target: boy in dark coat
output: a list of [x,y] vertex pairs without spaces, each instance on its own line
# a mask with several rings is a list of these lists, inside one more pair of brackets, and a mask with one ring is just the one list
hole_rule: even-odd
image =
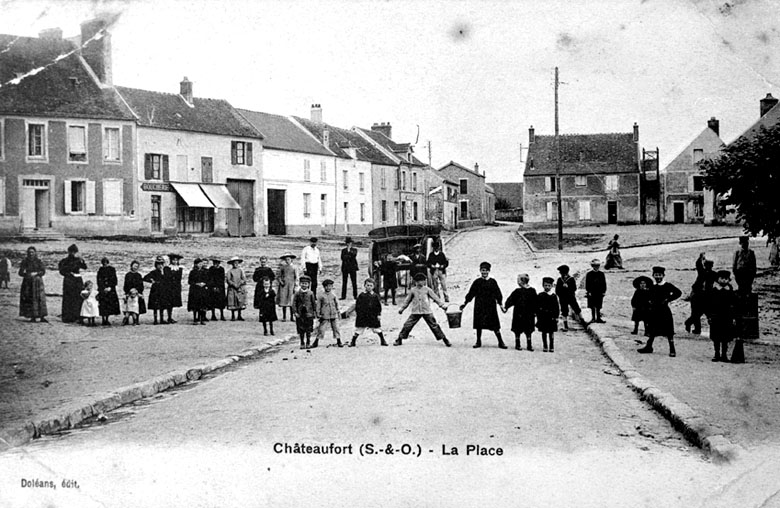
[[451,346],[440,326],[436,321],[430,306],[429,300],[432,300],[443,309],[447,307],[426,284],[427,278],[424,273],[417,273],[414,278],[415,285],[410,291],[404,303],[398,312],[402,314],[407,307],[411,305],[412,309],[411,315],[404,324],[399,334],[398,338],[394,342],[394,346],[401,346],[403,340],[407,339],[410,332],[420,319],[424,319],[437,340],[441,340],[447,347]]
[[737,295],[730,283],[731,273],[727,270],[717,271],[717,282],[708,292],[708,312],[710,327],[710,337],[714,346],[714,353],[713,362],[728,362],[728,344],[735,336],[736,329],[735,322],[735,316],[737,305]]
[[187,305],[189,311],[193,312],[194,324],[205,325],[207,320],[206,313],[209,303],[208,278],[208,270],[201,265],[207,261],[197,257],[193,262],[193,267],[188,276],[189,292]]
[[502,349],[508,348],[503,341],[500,331],[500,325],[496,305],[505,313],[502,305],[503,297],[497,282],[489,276],[491,268],[491,263],[483,262],[479,265],[481,277],[473,282],[460,308],[461,312],[471,300],[475,300],[473,320],[473,327],[476,331],[476,342],[473,348],[481,348],[482,329],[493,330],[498,340],[498,347]]
[[640,321],[644,323],[644,327],[645,335],[649,335],[648,330],[648,321],[650,306],[650,288],[654,282],[648,276],[641,276],[636,278],[633,282],[635,290],[631,300],[632,312],[632,319],[634,322],[634,328],[631,334],[637,336]]
[[378,294],[374,292],[375,282],[371,277],[364,281],[364,291],[359,294],[356,300],[347,310],[342,313],[342,318],[346,318],[352,311],[356,311],[355,330],[348,347],[355,347],[357,339],[367,330],[370,330],[379,336],[381,346],[387,346],[381,327],[380,318],[382,310],[382,303]]
[[276,292],[272,289],[270,279],[264,277],[258,284],[258,288],[255,293],[254,300],[254,308],[258,309],[258,320],[262,323],[264,331],[264,335],[268,335],[268,328],[270,325],[270,335],[274,335],[273,323],[277,320],[276,307],[275,301],[276,297]]
[[532,335],[535,323],[536,305],[537,294],[535,289],[530,287],[528,283],[530,279],[528,274],[520,274],[517,281],[519,287],[513,291],[507,299],[504,305],[505,313],[510,307],[514,307],[513,313],[512,326],[511,328],[515,336],[515,350],[522,350],[520,339],[521,332],[526,335],[527,349],[533,352],[532,341]]
[[563,319],[563,331],[569,331],[568,323],[569,307],[577,319],[579,319],[581,309],[576,299],[577,281],[569,274],[570,270],[569,266],[564,264],[558,267],[560,275],[556,283],[555,289],[555,293],[558,297],[561,310],[561,316]]
[[690,303],[691,314],[684,324],[687,333],[693,328],[692,334],[701,334],[701,318],[707,311],[707,299],[710,291],[716,281],[717,275],[713,269],[714,261],[705,258],[705,254],[701,253],[695,264],[697,276],[691,288]]
[[653,342],[656,336],[664,336],[668,338],[669,346],[669,357],[676,357],[676,352],[674,342],[674,325],[673,316],[668,304],[681,296],[682,292],[672,284],[664,281],[665,273],[665,268],[660,266],[655,266],[652,270],[652,274],[655,284],[651,287],[650,292],[649,329],[650,335],[645,346],[637,351],[640,353],[648,354],[653,352]]
[[[543,286],[544,292],[537,295],[536,302],[537,328],[542,334],[543,352],[554,352],[554,332],[557,331],[557,321],[560,309],[558,298],[552,291],[553,283],[553,277],[543,277]],[[548,336],[549,338],[549,349],[548,346]]]
[[211,321],[215,321],[219,318],[216,317],[215,310],[220,309],[220,319],[225,322],[224,311],[226,304],[226,276],[224,267],[220,266],[221,261],[218,259],[212,259],[212,266],[208,268],[208,306],[211,310]]
[[585,288],[587,296],[587,300],[588,306],[591,310],[592,314],[592,318],[591,322],[600,323],[605,323],[601,316],[601,311],[604,295],[607,289],[607,286],[605,274],[599,270],[601,262],[597,259],[593,259],[591,262],[592,271],[587,272],[585,279]]
[[310,289],[311,279],[308,275],[300,276],[299,283],[300,289],[293,295],[292,310],[293,316],[296,322],[296,328],[300,338],[300,349],[306,349],[310,348],[310,339],[316,314],[316,300],[314,294]]

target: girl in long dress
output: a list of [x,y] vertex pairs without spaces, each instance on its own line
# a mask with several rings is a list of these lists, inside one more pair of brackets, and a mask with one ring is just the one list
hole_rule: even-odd
[[98,301],[100,305],[100,314],[102,318],[102,325],[106,326],[110,325],[109,316],[120,314],[119,298],[116,289],[118,282],[115,268],[111,266],[108,258],[104,257],[101,261],[101,266],[97,273],[97,283]]
[[220,320],[225,321],[224,311],[227,302],[226,298],[226,272],[224,267],[220,266],[221,261],[218,259],[212,259],[212,266],[207,269],[204,267],[208,275],[208,307],[211,311],[211,321],[217,321],[215,310],[220,310]]
[[205,325],[207,320],[206,311],[209,305],[209,296],[207,284],[208,284],[208,270],[202,267],[203,260],[197,257],[193,262],[193,267],[188,276],[189,291],[187,307],[193,313],[194,325],[198,324]]
[[[134,289],[138,296],[138,314],[141,315],[146,313],[146,304],[143,295],[144,288],[143,277],[139,271],[140,263],[136,260],[132,260],[130,267],[130,271],[126,273],[123,286],[124,295],[127,296]],[[130,323],[127,315],[123,321],[123,325]]]
[[233,257],[227,263],[231,265],[231,269],[226,273],[227,291],[227,307],[231,312],[231,321],[237,320],[243,322],[242,311],[246,306],[246,289],[247,279],[243,270],[238,265],[244,261],[237,257]]
[[177,322],[172,316],[172,313],[174,308],[182,307],[182,286],[183,268],[180,264],[181,256],[177,254],[169,254],[170,266],[169,266],[171,278],[169,282],[169,294],[167,300],[168,307],[166,309],[168,316],[167,322],[172,324]]
[[[155,260],[155,269],[143,277],[143,281],[151,283],[148,301],[148,308],[152,310],[154,315],[154,320],[153,324],[167,324],[163,317],[163,311],[167,306],[168,293],[166,289],[167,282],[170,277],[170,270],[164,266],[165,262],[162,256],[157,256]],[[160,318],[159,323],[157,317],[159,313]]]
[[81,292],[83,289],[83,281],[79,271],[87,269],[87,265],[80,256],[78,247],[74,244],[68,246],[68,256],[60,261],[58,265],[58,269],[63,278],[62,314],[61,316],[63,323],[77,322],[81,322],[81,309],[82,303]]
[[293,321],[292,308],[292,303],[297,279],[296,268],[292,263],[296,256],[292,254],[288,253],[280,257],[282,261],[277,278],[278,282],[277,304],[282,308],[282,322],[286,319],[288,309],[290,309],[290,321]]
[[39,318],[41,322],[46,322],[47,309],[44,282],[45,268],[42,262],[37,256],[36,248],[31,246],[27,250],[27,257],[22,260],[19,271],[19,276],[23,278],[20,293],[20,316],[29,318],[32,323]]
[[608,245],[608,252],[604,268],[606,270],[613,269],[611,268],[622,269],[623,268],[622,261],[622,257],[620,253],[620,245],[618,241],[620,235],[616,234],[613,238]]

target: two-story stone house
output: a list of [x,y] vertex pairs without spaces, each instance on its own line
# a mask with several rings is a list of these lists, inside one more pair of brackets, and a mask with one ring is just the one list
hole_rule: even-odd
[[[638,126],[634,124],[633,132],[625,133],[560,135],[559,140],[560,179],[563,222],[571,224],[600,224],[638,223],[640,219],[640,179],[639,134]],[[524,223],[529,226],[546,226],[555,224],[558,219],[556,166],[558,159],[556,155],[555,136],[537,136],[532,126],[529,130],[529,146],[524,174]]]
[[[487,196],[484,172],[480,173],[479,164],[475,163],[473,170],[456,162],[451,161],[438,169],[438,172],[450,181],[457,182],[458,186],[458,227],[468,227],[490,223],[494,214],[488,212],[487,203]],[[492,207],[494,211],[495,199],[493,199]]]

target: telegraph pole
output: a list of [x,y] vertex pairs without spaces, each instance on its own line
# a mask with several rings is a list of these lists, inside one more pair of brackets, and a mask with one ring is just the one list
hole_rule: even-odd
[[559,129],[558,99],[559,77],[558,67],[555,67],[555,85],[554,89],[555,93],[555,149],[555,160],[556,176],[555,180],[556,184],[557,206],[558,244],[558,250],[562,250],[563,246],[563,232],[562,209],[560,166]]

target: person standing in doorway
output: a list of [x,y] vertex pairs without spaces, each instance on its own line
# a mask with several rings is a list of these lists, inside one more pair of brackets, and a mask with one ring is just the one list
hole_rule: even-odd
[[341,259],[342,285],[341,300],[346,300],[348,278],[351,279],[352,286],[353,298],[357,300],[357,287],[356,282],[358,269],[357,256],[358,251],[353,245],[353,241],[351,237],[346,237],[345,241],[346,247],[341,252]]
[[[433,291],[439,296],[444,298],[445,303],[449,303],[449,298],[447,290],[446,277],[446,270],[449,263],[447,258],[441,249],[441,243],[438,238],[433,244],[433,250],[428,256],[427,261],[427,265],[430,271]],[[441,295],[439,290],[441,287]]]
[[62,314],[61,318],[64,323],[68,323],[81,321],[81,313],[82,299],[81,294],[84,284],[80,272],[87,269],[87,265],[81,257],[77,246],[73,244],[68,247],[68,255],[59,262],[58,269],[63,278]]
[[322,272],[322,266],[321,253],[317,245],[318,240],[315,236],[310,239],[310,245],[303,248],[301,256],[302,267],[310,279],[311,290],[316,297],[318,275]]
[[752,293],[752,287],[757,269],[755,253],[749,246],[749,237],[744,235],[739,238],[740,248],[734,254],[732,273],[733,271],[735,281],[738,287],[738,292],[742,295],[747,295]]

